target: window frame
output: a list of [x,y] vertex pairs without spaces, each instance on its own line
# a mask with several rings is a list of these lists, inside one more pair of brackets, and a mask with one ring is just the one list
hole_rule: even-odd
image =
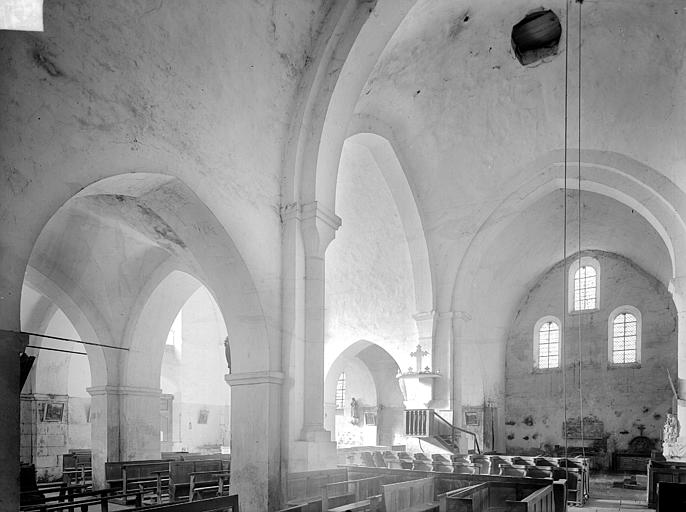
[[[597,312],[600,308],[601,299],[600,288],[600,282],[601,270],[599,262],[595,258],[588,256],[584,256],[577,259],[570,265],[568,275],[568,310],[570,314],[582,314],[592,312]],[[583,267],[590,267],[594,269],[596,274],[596,282],[595,307],[586,309],[575,309],[575,277],[578,270]]]
[[[336,386],[335,397],[334,402],[336,411],[343,411],[345,407],[345,397],[347,389],[347,378],[344,370],[339,375],[336,381]],[[341,404],[339,408],[339,385],[342,379],[343,385],[341,390],[340,390],[342,394],[340,402]]]
[[[562,330],[562,324],[559,318],[551,315],[547,315],[539,319],[534,325],[533,338],[533,365],[534,371],[553,371],[561,369],[562,359],[562,339],[563,335]],[[539,367],[539,360],[540,338],[540,330],[543,325],[550,322],[555,323],[558,327],[559,334],[558,343],[558,365],[554,367]]]
[[[640,367],[642,358],[642,316],[640,312],[636,307],[629,305],[623,305],[614,309],[608,317],[608,338],[607,342],[608,364],[609,367]],[[628,313],[632,315],[636,318],[636,360],[632,362],[616,363],[613,361],[614,343],[614,321],[621,313]]]

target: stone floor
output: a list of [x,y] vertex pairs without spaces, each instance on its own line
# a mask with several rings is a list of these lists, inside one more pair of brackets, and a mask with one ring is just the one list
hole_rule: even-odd
[[[585,512],[635,511],[633,510],[652,511],[655,510],[647,507],[646,490],[637,490],[612,487],[614,482],[622,482],[624,475],[606,474],[595,474],[591,476],[590,489],[590,498],[583,508]],[[575,507],[570,507],[569,510],[573,512]]]

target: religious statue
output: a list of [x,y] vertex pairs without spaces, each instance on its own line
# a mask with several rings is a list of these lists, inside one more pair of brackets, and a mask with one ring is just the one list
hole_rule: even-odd
[[662,448],[663,456],[669,461],[683,461],[686,457],[686,445],[678,441],[680,426],[676,416],[671,413],[667,413],[665,424],[663,428],[663,439]]
[[228,372],[230,375],[231,371],[231,357],[229,341],[229,337],[227,336],[224,341],[224,346],[225,356],[228,368]]
[[350,406],[351,404],[351,414],[352,420],[350,421],[354,424],[357,424],[359,420],[359,407],[358,403],[354,397],[353,397]]
[[667,417],[663,429],[663,442],[671,443],[675,443],[677,441],[679,434],[679,426],[677,418],[672,413],[667,413]]

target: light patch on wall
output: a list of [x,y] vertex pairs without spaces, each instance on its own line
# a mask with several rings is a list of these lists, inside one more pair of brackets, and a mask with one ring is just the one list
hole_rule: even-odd
[[43,0],[0,0],[0,30],[43,31]]

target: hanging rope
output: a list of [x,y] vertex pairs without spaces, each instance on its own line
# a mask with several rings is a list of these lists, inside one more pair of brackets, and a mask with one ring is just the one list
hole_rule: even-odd
[[[567,258],[567,185],[568,163],[568,99],[569,51],[569,0],[565,0],[565,64],[564,97],[565,101],[564,110],[564,162],[563,233],[563,297],[562,326],[560,338],[560,359],[562,370],[563,403],[564,421],[564,457],[567,458],[568,454],[568,425],[567,408],[565,338],[567,310],[566,306],[568,293]],[[567,467],[565,472],[569,473]]]
[[[581,49],[582,37],[582,12],[581,14],[582,1],[577,0],[579,5],[578,22],[578,248],[579,260],[581,257],[581,244],[582,236],[581,232],[582,222],[582,201],[581,197],[582,193],[581,182],[581,154],[582,112],[582,53]],[[582,456],[585,456],[584,416],[583,409],[582,376],[582,335],[581,314],[578,317],[578,354],[579,382],[578,386],[579,392],[580,416],[581,440]]]
[[[14,331],[10,330],[9,332],[16,334],[20,334],[50,339],[60,341],[79,343],[86,345],[95,346],[99,346],[105,348],[109,348],[118,350],[129,351],[129,348],[99,343],[85,341],[68,338],[60,337],[49,335],[30,332],[20,331]],[[42,348],[41,346],[36,348]]]

